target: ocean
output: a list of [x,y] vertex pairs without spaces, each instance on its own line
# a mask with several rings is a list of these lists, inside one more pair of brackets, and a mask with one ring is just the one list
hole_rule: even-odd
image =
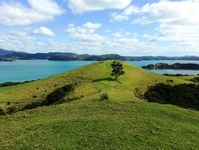
[[[18,60],[15,62],[0,62],[0,83],[9,82],[22,82],[32,80],[42,79],[50,76],[65,72],[73,69],[93,63],[95,62],[93,61],[58,61],[38,60]],[[128,63],[136,66],[141,68],[144,65],[160,63],[161,62],[170,64],[177,63],[195,63],[199,64],[199,61],[194,61],[164,60],[155,61],[150,60],[152,61],[125,61]],[[199,71],[193,70],[176,70],[169,69],[165,70],[148,70],[148,71],[160,74],[166,74],[164,73],[173,74],[177,74],[177,73],[181,74],[185,74],[194,75],[199,74]]]

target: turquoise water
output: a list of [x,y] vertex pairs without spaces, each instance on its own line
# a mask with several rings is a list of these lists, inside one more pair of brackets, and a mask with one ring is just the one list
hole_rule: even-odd
[[[21,82],[29,80],[33,80],[45,78],[54,75],[64,72],[86,65],[93,63],[95,62],[91,61],[58,61],[38,60],[18,60],[15,62],[0,62],[0,83],[6,82],[8,81],[17,82]],[[136,66],[139,67],[144,66],[142,65],[155,64],[161,62],[172,64],[177,62],[180,63],[195,63],[199,64],[199,61],[128,61],[126,62]],[[185,74],[199,74],[199,71],[189,70],[151,70],[149,71],[161,74],[167,73],[170,74],[178,74],[176,73]]]
[[50,76],[54,75],[71,70],[79,67],[93,63],[93,61],[57,61],[39,60],[18,60],[15,62],[0,62],[0,83],[6,82],[8,81],[17,82],[21,82],[29,80],[33,80],[45,78]]

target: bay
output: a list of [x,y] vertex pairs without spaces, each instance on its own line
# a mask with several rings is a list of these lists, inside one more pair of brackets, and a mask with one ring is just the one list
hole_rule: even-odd
[[[30,80],[34,80],[41,79],[54,75],[68,71],[73,69],[93,63],[95,62],[93,61],[58,61],[38,60],[18,60],[15,62],[0,62],[0,83],[7,82],[21,82]],[[175,60],[177,61],[171,60],[163,60],[155,61],[157,60],[149,61],[125,61],[128,63],[136,66],[140,68],[144,65],[160,63],[161,62],[170,64],[177,63],[195,63],[199,64],[199,61],[183,61]],[[194,75],[199,74],[199,71],[193,70],[176,70],[169,69],[165,70],[146,70],[148,71],[160,74],[168,73],[169,74],[185,74]]]
[[15,62],[0,62],[0,83],[7,82],[22,82],[32,80],[42,79],[50,76],[65,72],[83,66],[93,63],[95,61],[57,61],[39,60],[18,60]]

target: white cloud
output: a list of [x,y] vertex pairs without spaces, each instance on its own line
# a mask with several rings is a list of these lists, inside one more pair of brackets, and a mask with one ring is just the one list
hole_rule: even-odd
[[[157,50],[163,49],[155,44],[150,44],[138,41],[135,37],[131,36],[129,32],[125,32],[124,30],[113,33],[109,32],[111,37],[108,36],[106,37],[96,33],[97,29],[100,29],[101,24],[91,23],[82,24],[84,25],[79,27],[72,24],[68,25],[67,32],[70,36],[70,42],[64,41],[60,42],[53,39],[45,40],[39,40],[36,36],[32,36],[32,32],[31,28],[27,29],[15,30],[14,29],[3,31],[5,32],[0,32],[0,47],[4,49],[10,49],[20,51],[24,51],[33,53],[40,52],[58,51],[61,52],[73,52],[81,54],[87,53],[90,54],[98,54],[117,53],[121,55],[141,55],[146,53],[154,53],[154,50],[159,49]],[[111,35],[116,34],[121,35],[116,37],[115,37]],[[88,31],[94,28],[93,32]]]
[[117,21],[115,22],[120,21],[129,20],[131,15],[134,14],[136,14],[140,12],[140,9],[138,7],[132,5],[128,6],[121,14],[116,13],[112,13],[111,16],[111,21]]
[[[104,33],[98,34],[98,30],[102,25],[98,23],[93,23],[89,22],[84,24],[80,26],[76,26],[75,24],[69,24],[66,31],[70,38],[65,41],[55,41],[55,38],[49,38],[48,40],[44,39],[40,40],[38,36],[32,36],[32,28],[20,29],[15,29],[7,30],[3,32],[0,31],[0,47],[4,49],[11,49],[19,51],[24,51],[33,53],[40,52],[57,52],[55,51],[64,52],[72,52],[82,54],[88,53],[89,54],[99,54],[116,53],[122,55],[129,55],[133,56],[146,55],[168,55],[173,56],[178,55],[190,55],[190,49],[192,54],[199,55],[198,47],[199,43],[196,44],[197,39],[189,43],[186,42],[187,39],[193,37],[186,36],[184,42],[179,40],[173,43],[167,47],[162,46],[156,42],[143,42],[139,40],[140,38],[137,34],[137,36],[132,33],[126,32],[125,29],[119,30],[116,32],[109,31],[107,36],[102,35]],[[160,43],[165,41],[164,36],[160,39],[157,34],[156,39],[154,35],[146,34],[142,37],[147,38],[154,40],[158,40],[159,38]],[[161,26],[162,30],[165,31],[164,26]],[[160,31],[159,27],[157,30]],[[170,30],[166,32],[171,32]],[[92,32],[89,30],[92,29]]]
[[9,49],[16,50],[20,51],[25,50],[28,52],[28,51],[32,51],[33,50],[32,48],[36,46],[38,46],[38,45],[35,38],[32,37],[28,35],[27,31],[25,30],[17,30],[11,29],[9,30],[8,30],[4,32],[0,33],[0,47],[1,47],[5,49]]
[[88,22],[81,27],[77,27],[73,24],[69,24],[67,29],[65,30],[71,35],[69,36],[75,40],[80,41],[90,42],[94,42],[103,40],[104,37],[94,33],[96,29],[100,28],[101,26],[102,25],[98,23],[94,23]]
[[188,0],[190,1],[182,1],[176,2],[164,1],[157,3],[152,4],[150,5],[148,4],[143,7],[142,10],[143,15],[139,18],[135,20],[134,19],[134,23],[145,24],[155,23],[159,23],[159,27],[155,28],[158,33],[159,34],[147,36],[149,37],[151,41],[164,42],[169,42],[176,47],[176,46],[181,49],[188,47],[191,49],[192,46],[197,45],[199,44],[199,18],[198,20],[199,12],[199,1],[194,1]]
[[[175,52],[181,54],[190,54],[190,52],[194,54],[199,54],[199,48],[196,46],[199,45],[199,18],[198,20],[199,12],[199,0],[189,0],[177,1],[161,0],[160,2],[149,4],[147,4],[142,7],[130,6],[125,9],[122,13],[113,13],[111,17],[111,21],[120,21],[131,20],[133,24],[138,24],[146,26],[152,24],[158,26],[153,31],[149,31],[144,34],[143,37],[148,39],[153,42],[159,43],[159,44],[163,43],[167,43],[167,53],[171,54]],[[153,35],[152,32],[157,32]]]
[[27,7],[18,2],[14,1],[5,3],[6,2],[1,2],[0,5],[0,24],[5,25],[10,25],[8,26],[17,25],[29,25],[35,23],[50,21],[52,21],[53,20],[55,16],[61,15],[64,11],[60,8],[56,2],[52,0],[43,0],[38,2],[38,0],[28,0],[29,7]]
[[[79,52],[80,53],[99,54],[116,53],[122,55],[145,55],[145,53],[150,54],[157,54],[163,51],[159,51],[165,49],[161,47],[154,43],[147,43],[141,42],[134,36],[132,36],[130,32],[126,32],[124,31],[126,30],[122,29],[117,32],[111,33],[110,29],[108,32],[110,36],[104,36],[100,35],[95,32],[102,25],[97,25],[93,23],[87,23],[80,27],[76,26],[73,24],[69,24],[67,30],[66,28],[66,32],[70,34],[71,40],[71,46],[74,50]],[[93,27],[95,27],[95,31],[94,29],[93,32],[89,32],[89,29],[93,29]],[[90,24],[89,27],[88,29],[88,24]]]
[[98,23],[94,23],[88,22],[82,26],[90,30],[95,30],[101,27],[102,25]]
[[199,14],[199,1],[193,1],[195,2],[189,1],[172,1],[174,2],[168,1],[161,1],[163,2],[156,3],[150,4],[152,5],[147,4],[141,8],[141,12],[142,17],[138,18],[139,19],[134,20],[134,23],[144,24],[148,24],[156,22],[163,23],[185,24],[198,24],[199,22],[198,16]]
[[121,38],[122,36],[123,35],[119,32],[115,32],[117,33],[113,33],[113,36],[117,38]]
[[120,31],[121,32],[116,32],[112,34],[114,38],[118,38],[127,37],[131,35],[131,33],[130,32],[126,32]]
[[113,13],[111,17],[112,17],[111,20],[114,21],[122,21],[126,20],[131,19],[131,15],[139,15],[136,17],[138,18],[133,20],[133,23],[144,24],[150,24],[155,22],[164,23],[169,23],[189,24],[194,24],[199,23],[198,14],[199,16],[199,0],[191,0],[177,1],[173,1],[163,0],[157,3],[147,4],[140,8],[136,6],[131,5],[125,9],[122,13],[118,14],[119,13]]
[[31,29],[25,29],[17,30],[12,29],[1,32],[0,33],[0,47],[4,49],[29,52],[31,53],[42,52],[52,52],[56,51],[63,52],[65,51],[72,52],[72,45],[65,42],[57,42],[50,39],[46,41],[41,41],[35,37],[32,37],[30,33],[32,32]]
[[54,0],[40,0],[38,3],[38,0],[27,0],[30,5],[34,11],[35,10],[36,12],[40,12],[42,14],[52,15],[52,16],[56,15],[60,15],[63,11],[59,6]]
[[55,35],[51,30],[45,27],[39,27],[41,28],[35,29],[33,30],[33,34],[43,36],[50,36],[54,37]]
[[108,9],[123,9],[128,6],[131,2],[131,0],[69,0],[68,5],[72,12],[75,13],[79,14],[90,11],[94,11]]

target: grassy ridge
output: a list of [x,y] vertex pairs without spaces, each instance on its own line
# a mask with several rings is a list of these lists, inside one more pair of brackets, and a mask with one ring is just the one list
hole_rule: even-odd
[[[106,90],[108,91],[114,88],[115,85],[120,87],[116,89],[124,89],[128,90],[133,91],[135,87],[140,88],[142,92],[146,91],[147,87],[156,83],[164,82],[168,79],[174,80],[174,84],[177,84],[187,82],[184,78],[168,77],[152,73],[146,71],[128,64],[124,63],[123,64],[125,75],[119,77],[119,81],[123,84],[119,85],[117,82],[113,81],[111,75],[110,76],[111,71],[111,67],[110,65],[112,61],[106,61],[97,63],[85,66],[65,73],[50,77],[45,79],[32,82],[14,86],[0,88],[0,103],[9,101],[11,102],[28,101],[43,100],[46,96],[48,94],[55,89],[70,83],[77,82],[81,86],[92,84],[93,88]],[[83,92],[89,91],[82,88]]]
[[[54,90],[65,85],[73,83],[78,83],[72,96],[83,96],[81,99],[59,105],[46,106],[20,112],[9,115],[0,116],[0,149],[97,149],[188,149],[197,149],[199,146],[199,112],[181,108],[174,106],[149,103],[134,96],[134,88],[139,88],[142,93],[146,91],[148,87],[157,83],[165,83],[169,80],[173,80],[172,84],[189,83],[186,77],[179,78],[175,77],[168,77],[148,72],[128,64],[123,63],[125,74],[117,79],[122,83],[113,81],[110,74],[111,70],[110,65],[112,61],[105,61],[86,66],[61,74],[37,81],[15,86],[0,88],[0,105],[5,108],[9,107],[8,102],[12,105],[21,106],[32,102],[45,100],[47,95]],[[106,93],[109,98],[108,102],[100,100],[99,93]]]

